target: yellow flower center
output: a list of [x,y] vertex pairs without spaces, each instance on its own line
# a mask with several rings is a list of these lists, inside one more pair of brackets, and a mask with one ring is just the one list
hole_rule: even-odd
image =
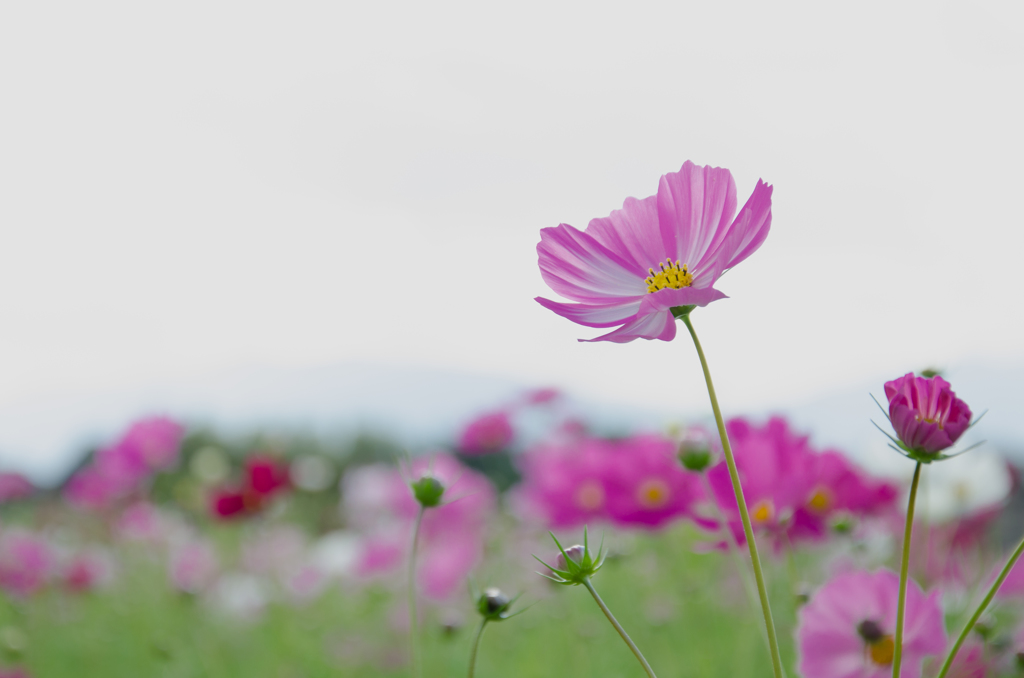
[[753,508],[752,515],[753,520],[758,523],[765,523],[770,521],[774,518],[775,512],[773,503],[769,500],[762,500],[755,504]]
[[579,507],[589,511],[593,511],[599,509],[603,506],[605,499],[605,493],[603,487],[596,481],[591,480],[585,482],[579,486],[575,493],[575,502]]
[[658,508],[664,505],[668,501],[670,493],[668,486],[662,481],[657,479],[650,479],[640,485],[637,492],[637,499],[641,505],[647,508],[652,509]]
[[890,666],[893,661],[895,645],[892,635],[886,635],[873,642],[868,643],[867,649],[869,657],[873,663],[882,666]]
[[807,503],[809,508],[816,513],[825,513],[832,507],[833,501],[831,494],[825,488],[817,488],[809,498]]
[[664,263],[659,262],[659,271],[649,267],[649,276],[645,280],[648,286],[648,293],[653,293],[666,288],[680,289],[691,286],[693,282],[693,276],[689,273],[687,264],[680,265],[678,260],[673,263],[669,258]]

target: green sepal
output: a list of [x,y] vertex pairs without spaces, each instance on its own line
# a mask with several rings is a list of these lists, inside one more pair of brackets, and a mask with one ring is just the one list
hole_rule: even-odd
[[696,305],[686,305],[680,306],[671,307],[670,311],[675,318],[680,320],[689,315],[692,310],[696,308]]

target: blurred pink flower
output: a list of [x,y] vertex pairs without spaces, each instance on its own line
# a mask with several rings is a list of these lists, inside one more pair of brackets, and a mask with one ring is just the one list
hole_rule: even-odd
[[0,537],[0,588],[15,595],[28,596],[40,589],[46,584],[53,572],[55,557],[52,549],[46,540],[37,535],[22,529],[16,528],[4,532]]
[[513,440],[514,432],[508,413],[504,411],[498,411],[481,415],[472,421],[462,432],[458,443],[459,451],[468,454],[484,454],[498,452],[508,447]]
[[726,296],[713,287],[722,273],[746,259],[761,246],[768,233],[771,220],[771,187],[760,181],[736,218],[736,186],[728,169],[697,166],[687,160],[679,172],[662,175],[657,194],[642,200],[627,198],[622,208],[606,218],[593,219],[582,232],[566,224],[541,230],[541,240],[537,247],[542,277],[555,292],[578,303],[568,304],[537,297],[539,304],[579,324],[598,328],[619,327],[611,332],[589,341],[627,342],[638,338],[672,340],[677,329],[671,308],[686,306],[704,306]]
[[550,527],[571,527],[608,520],[608,487],[609,469],[612,462],[608,443],[600,439],[580,436],[561,445],[543,445],[527,451],[519,460],[524,482],[514,490],[513,498],[519,514],[540,520]]
[[970,425],[971,409],[951,391],[949,383],[937,375],[929,378],[917,377],[911,372],[899,378],[885,383],[885,393],[889,403],[889,414],[892,425],[900,441],[910,449],[924,454],[935,454],[952,446]]
[[211,543],[204,540],[194,540],[181,545],[171,553],[168,568],[168,574],[170,582],[174,588],[183,592],[193,594],[201,592],[209,587],[219,572],[219,560]]
[[654,528],[662,527],[672,520],[687,516],[694,517],[691,510],[694,503],[704,495],[699,476],[683,469],[676,456],[677,446],[675,442],[664,437],[651,435],[638,435],[624,440],[612,441],[608,444],[610,453],[607,473],[608,513],[614,523],[620,526]]
[[561,392],[557,388],[542,388],[527,392],[524,397],[525,403],[529,405],[538,405],[547,404],[557,399],[561,396]]
[[131,450],[152,469],[164,469],[173,465],[177,460],[181,443],[185,430],[181,424],[166,417],[153,417],[135,422],[129,428],[120,441],[119,446]]
[[218,488],[212,492],[209,504],[210,515],[220,519],[230,519],[260,513],[273,499],[290,486],[289,469],[288,465],[270,456],[257,454],[246,458],[241,487]]
[[32,678],[30,673],[26,669],[19,667],[7,667],[5,668],[0,668],[0,678]]
[[[827,536],[830,518],[838,513],[865,516],[881,513],[892,506],[899,490],[891,484],[872,479],[838,452],[830,451],[821,453],[811,448],[807,437],[795,435],[784,418],[775,417],[759,428],[740,418],[729,421],[727,426],[749,511],[755,530],[773,536],[777,548],[797,540],[819,540]],[[745,543],[736,500],[724,460],[708,471],[708,478],[718,502],[738,542]]]
[[161,513],[153,504],[139,501],[130,505],[121,513],[116,525],[117,531],[123,537],[131,540],[156,542],[163,538],[163,522]]
[[103,554],[95,551],[84,551],[73,556],[70,561],[61,568],[60,578],[66,588],[75,593],[81,593],[92,590],[105,584],[109,581],[113,573],[111,560]]
[[26,477],[19,473],[13,472],[0,472],[0,503],[3,503],[27,497],[31,495],[35,490],[34,486]]
[[141,489],[142,484],[156,471],[167,467],[176,460],[184,428],[167,418],[151,418],[134,422],[115,444],[99,449],[90,463],[75,474],[65,487],[64,494],[67,500],[77,507],[93,509],[102,508]]
[[[887,678],[892,675],[892,670],[899,576],[887,569],[874,572],[852,572],[838,575],[822,587],[799,611],[796,633],[799,656],[799,671],[803,678]],[[908,584],[901,675],[907,678],[919,678],[924,657],[942,652],[947,644],[938,590],[926,596],[912,579]]]

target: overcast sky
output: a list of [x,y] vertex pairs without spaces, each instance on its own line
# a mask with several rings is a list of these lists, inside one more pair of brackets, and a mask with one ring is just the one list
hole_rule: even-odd
[[248,365],[302,366],[359,361],[491,374],[637,404],[655,400],[689,410],[707,401],[690,343],[577,344],[599,332],[575,325],[538,306],[532,297],[551,294],[539,276],[535,250],[539,229],[565,222],[580,227],[620,206],[625,197],[655,194],[659,177],[690,160],[732,169],[742,204],[759,177],[775,186],[772,232],[762,248],[718,285],[730,298],[693,313],[723,398],[732,409],[806,398],[865,378],[979,358],[1024,363],[1021,187],[1024,182],[1024,23],[1020,3],[556,3],[212,2],[97,2],[6,3],[0,11],[0,405],[55,393],[129,386]]

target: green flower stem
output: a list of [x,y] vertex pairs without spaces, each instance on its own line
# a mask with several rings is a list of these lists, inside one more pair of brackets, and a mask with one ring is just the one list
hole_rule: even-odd
[[470,653],[468,673],[468,678],[474,678],[476,658],[480,640],[489,619],[483,618],[474,638]]
[[893,669],[893,678],[899,678],[902,656],[902,646],[904,633],[906,593],[909,565],[910,548],[916,498],[921,473],[922,463],[917,461],[910,491],[903,544],[898,602],[896,631],[894,642]]
[[584,577],[582,581],[593,597],[609,621],[633,653],[644,669],[650,678],[656,678],[655,674],[650,666],[638,648],[628,635],[624,629],[618,622],[599,595],[588,577]]
[[410,646],[412,671],[414,678],[418,678],[422,675],[418,628],[417,600],[415,584],[417,543],[425,507],[421,505],[417,514],[414,526],[409,560],[408,583],[408,603],[410,618]]
[[960,648],[984,611],[987,607],[1011,570],[1024,551],[1024,538],[1011,556],[998,577],[991,587],[986,596],[965,626],[944,663],[937,678],[944,678],[949,670]]
[[717,426],[720,436],[733,488],[737,501],[754,572],[766,629],[775,678],[780,678],[784,676],[779,648],[763,573],[755,541],[751,522],[734,458],[706,359],[703,351],[688,314],[681,317],[691,336],[700,360]]

